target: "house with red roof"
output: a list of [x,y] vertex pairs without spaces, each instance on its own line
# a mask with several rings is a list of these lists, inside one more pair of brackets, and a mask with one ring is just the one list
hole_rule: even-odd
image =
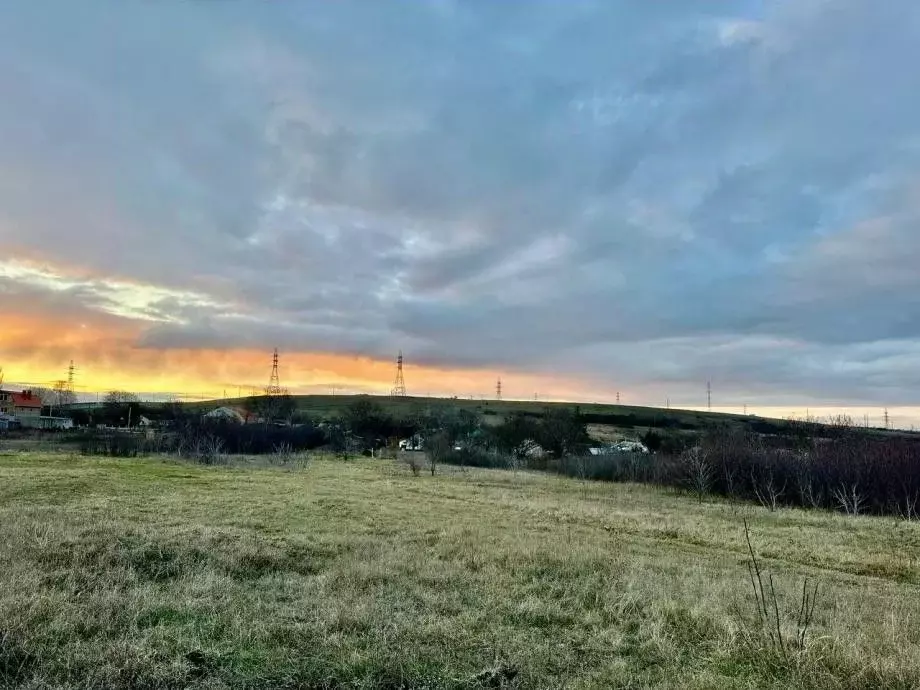
[[35,417],[40,416],[43,404],[41,398],[30,390],[20,392],[6,391],[0,391],[0,414],[11,415],[17,417]]

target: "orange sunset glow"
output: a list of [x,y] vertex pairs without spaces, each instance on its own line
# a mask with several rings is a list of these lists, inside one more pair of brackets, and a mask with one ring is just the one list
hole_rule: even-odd
[[[156,349],[137,347],[136,340],[144,331],[144,323],[109,316],[73,320],[64,315],[53,318],[12,313],[5,307],[1,313],[4,326],[0,339],[6,380],[48,385],[64,377],[71,359],[78,369],[78,391],[83,394],[113,390],[168,393],[180,397],[214,397],[248,395],[254,389],[261,389],[267,382],[271,366],[271,352],[249,349]],[[363,392],[388,393],[395,375],[395,360],[382,360],[331,353],[281,352],[281,383],[295,393]],[[507,396],[529,397],[541,390],[548,400],[581,395],[585,392],[564,379],[503,373],[495,370],[454,370],[414,365],[407,359],[406,375],[411,395],[492,396],[497,378],[502,376]]]

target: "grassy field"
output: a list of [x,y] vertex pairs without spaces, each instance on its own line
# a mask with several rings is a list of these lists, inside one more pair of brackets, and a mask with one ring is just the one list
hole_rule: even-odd
[[[524,688],[920,688],[920,525],[880,519],[707,503],[645,486],[589,483],[525,472],[439,470],[439,475],[414,477],[405,466],[386,461],[314,461],[296,468],[204,467],[154,459],[122,460],[21,454],[0,456],[0,682],[4,687],[143,688],[458,688],[502,685]],[[755,622],[742,520],[746,518],[763,567],[774,576],[781,619],[795,621],[804,576],[819,583],[818,604],[807,647],[782,654]]]

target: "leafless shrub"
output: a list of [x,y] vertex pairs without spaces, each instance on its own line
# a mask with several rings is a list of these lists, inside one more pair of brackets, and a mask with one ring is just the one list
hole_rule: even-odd
[[447,434],[443,432],[432,435],[427,439],[425,444],[431,475],[435,476],[437,465],[443,461],[451,451],[452,445]]
[[576,475],[580,480],[584,481],[587,479],[589,472],[589,456],[579,455],[573,459],[576,473]]
[[[747,619],[740,617],[747,642],[752,646],[764,647],[787,664],[806,649],[817,604],[819,586],[817,582],[811,585],[807,577],[803,580],[801,594],[797,611],[794,620],[786,613],[777,594],[772,573],[765,573],[755,554],[750,537],[749,527],[746,518],[743,522],[749,558],[747,565],[752,594],[752,601],[755,612],[755,624],[751,626],[747,625]],[[788,628],[793,628],[795,632],[790,632]]]
[[223,442],[220,438],[213,436],[202,436],[196,438],[192,443],[181,446],[180,451],[183,455],[203,464],[221,464],[224,460],[224,446]]
[[697,498],[699,503],[702,503],[704,496],[710,491],[713,481],[713,470],[704,452],[699,448],[693,448],[685,454],[685,459],[688,485]]
[[274,446],[273,455],[276,460],[283,464],[288,464],[293,459],[293,449],[290,443],[283,442]]
[[898,503],[898,513],[903,520],[910,521],[918,519],[918,503],[920,503],[920,491],[912,490],[905,484],[902,489],[903,495],[902,499]]
[[725,491],[730,500],[734,502],[739,495],[739,489],[737,479],[737,472],[736,468],[730,466],[724,468]]
[[772,468],[762,468],[760,472],[757,472],[752,469],[752,474],[751,478],[753,490],[758,501],[771,512],[775,512],[778,507],[786,489],[786,482],[780,485],[774,473]]
[[799,502],[803,507],[816,508],[820,508],[824,502],[824,493],[818,486],[810,467],[807,466],[807,460],[800,459],[796,474],[796,484],[799,496]]
[[421,471],[421,467],[418,461],[416,454],[413,452],[408,452],[405,457],[405,461],[414,476],[418,477]]
[[860,491],[857,482],[850,485],[841,485],[833,491],[834,498],[845,513],[852,516],[856,516],[860,514],[864,511],[865,503],[865,499]]

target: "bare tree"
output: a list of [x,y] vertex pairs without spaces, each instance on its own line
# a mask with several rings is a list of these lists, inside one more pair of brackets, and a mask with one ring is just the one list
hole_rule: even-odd
[[801,505],[817,509],[822,505],[824,496],[823,491],[815,487],[815,483],[812,477],[806,472],[800,472],[797,476],[798,489]]
[[44,406],[54,406],[56,393],[50,388],[44,387],[34,387],[30,389],[33,396],[38,398]]
[[736,468],[731,466],[726,466],[724,469],[725,486],[729,499],[733,502],[737,499],[738,495],[737,474]]
[[920,492],[909,487],[906,482],[902,482],[903,499],[898,502],[898,513],[905,521],[910,521],[918,519],[918,503],[920,503]]
[[691,490],[697,496],[699,504],[702,503],[704,497],[711,489],[713,477],[713,472],[705,453],[699,448],[694,448],[685,455],[686,461],[687,482]]
[[442,431],[426,438],[425,447],[429,463],[431,475],[435,475],[437,465],[446,457],[451,450],[452,446],[449,436],[446,432]]
[[54,397],[54,406],[70,405],[76,402],[76,396],[74,392],[70,390],[68,382],[64,381],[59,381],[54,384],[52,390]]
[[105,404],[114,405],[128,403],[135,403],[140,402],[139,398],[136,394],[119,390],[114,390],[107,393],[103,401]]
[[819,508],[824,502],[824,491],[816,485],[816,482],[809,464],[810,460],[807,454],[799,453],[796,471],[796,482],[801,505],[813,508]]
[[752,483],[755,494],[759,502],[771,512],[775,512],[786,489],[786,484],[785,482],[780,486],[771,468],[761,472],[759,477],[752,469],[751,477]]
[[834,491],[834,497],[845,513],[852,516],[856,516],[863,512],[865,505],[865,499],[861,493],[858,484],[854,482],[850,487],[842,484]]
[[421,469],[417,458],[414,452],[411,451],[406,453],[405,457],[405,461],[413,475],[414,476],[419,476]]

